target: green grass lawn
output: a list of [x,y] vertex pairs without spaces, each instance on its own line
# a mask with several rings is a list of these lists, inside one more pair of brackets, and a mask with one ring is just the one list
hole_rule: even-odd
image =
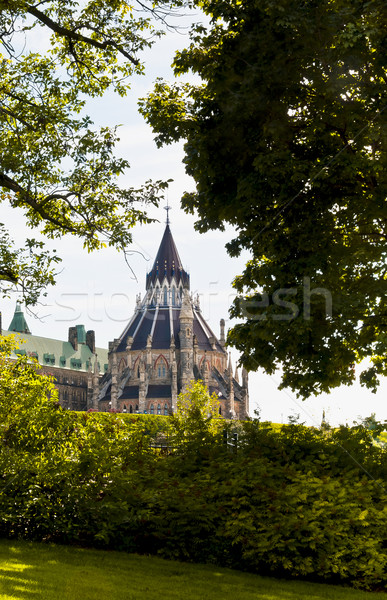
[[363,592],[335,586],[294,581],[278,580],[216,567],[181,563],[117,552],[80,549],[72,547],[0,540],[0,600],[23,599],[66,600],[239,600],[299,600],[303,598],[310,600],[368,600],[386,598],[386,594]]

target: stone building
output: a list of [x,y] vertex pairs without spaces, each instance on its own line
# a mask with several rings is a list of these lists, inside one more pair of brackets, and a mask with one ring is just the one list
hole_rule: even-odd
[[106,349],[95,348],[95,333],[91,330],[86,332],[84,325],[78,325],[69,328],[67,341],[60,340],[32,335],[29,328],[19,302],[8,330],[1,330],[1,319],[0,323],[0,334],[7,336],[13,334],[23,342],[13,355],[26,355],[37,360],[41,367],[41,371],[52,376],[59,393],[59,402],[65,409],[80,410],[86,410],[88,402],[87,395],[90,370],[98,380],[108,368],[108,354]]
[[152,268],[146,277],[146,289],[144,299],[139,295],[136,300],[135,312],[120,337],[109,344],[108,369],[100,381],[96,373],[89,372],[88,407],[103,411],[112,410],[153,414],[169,414],[176,409],[177,396],[193,380],[202,379],[211,393],[215,392],[221,403],[221,414],[228,418],[245,418],[248,414],[248,373],[243,369],[240,383],[237,370],[233,373],[230,357],[225,349],[224,319],[220,320],[220,335],[218,339],[204,319],[200,307],[198,295],[194,298],[190,292],[190,276],[183,267],[167,220],[166,228]]

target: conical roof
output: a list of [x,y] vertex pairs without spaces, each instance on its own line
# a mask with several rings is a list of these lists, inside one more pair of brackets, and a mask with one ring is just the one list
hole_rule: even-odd
[[[150,335],[152,349],[166,349],[170,347],[171,339],[173,337],[176,349],[180,349],[180,320],[182,316],[193,320],[193,332],[198,348],[210,351],[214,350],[213,343],[218,351],[224,353],[224,349],[212,331],[201,313],[198,296],[195,301],[189,294],[189,274],[184,270],[168,222],[167,224],[152,269],[147,275],[146,284],[147,293],[142,304],[137,305],[135,313],[127,326],[117,341],[117,352],[125,351],[128,339],[131,338],[131,350],[138,350],[145,349]],[[152,291],[157,281],[162,284],[166,278],[169,286],[174,278],[177,288],[181,283],[185,290],[181,292],[177,290],[173,293],[161,293],[157,298]]]
[[31,333],[28,326],[24,316],[24,313],[22,312],[20,303],[16,304],[15,312],[13,318],[9,327],[9,331],[27,334]]
[[150,286],[155,284],[157,280],[162,283],[166,277],[169,284],[171,283],[173,276],[178,286],[181,282],[184,287],[189,287],[189,275],[183,268],[182,263],[170,230],[169,224],[167,224],[160,245],[158,252],[151,271],[147,274],[146,283],[146,289],[148,290]]

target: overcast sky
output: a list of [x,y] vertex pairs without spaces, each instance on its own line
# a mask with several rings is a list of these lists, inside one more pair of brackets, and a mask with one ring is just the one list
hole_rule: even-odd
[[[153,140],[153,134],[137,111],[137,100],[151,90],[157,76],[172,80],[171,64],[174,50],[188,44],[187,36],[171,32],[147,54],[146,76],[134,78],[131,93],[124,99],[112,94],[93,102],[87,109],[97,125],[122,125],[117,153],[130,161],[131,168],[122,179],[122,186],[138,186],[148,179],[172,179],[167,196],[172,209],[170,215],[172,232],[183,264],[191,275],[191,291],[200,294],[202,311],[215,334],[219,336],[219,320],[224,317],[228,328],[232,323],[228,317],[228,309],[235,295],[231,284],[234,276],[241,273],[248,254],[232,260],[226,253],[225,244],[232,236],[232,230],[210,232],[202,235],[194,231],[194,216],[186,215],[179,207],[182,192],[194,189],[194,183],[184,172],[182,144],[177,144],[157,150]],[[69,326],[82,323],[86,328],[95,330],[97,346],[107,347],[107,343],[121,334],[134,309],[136,294],[145,292],[145,274],[151,267],[164,231],[166,214],[161,206],[150,214],[160,222],[134,229],[134,243],[130,263],[134,276],[120,255],[110,249],[88,255],[76,239],[65,238],[52,245],[63,259],[56,286],[48,290],[48,296],[37,310],[39,318],[26,314],[32,334],[66,340]],[[289,415],[300,414],[300,421],[313,425],[320,425],[323,408],[330,424],[348,423],[375,412],[379,419],[387,419],[387,385],[384,381],[375,395],[357,385],[339,388],[331,394],[299,401],[292,392],[278,391],[279,376],[269,376],[261,372],[250,374],[250,414],[259,406],[262,419],[286,423]],[[1,220],[8,226],[15,241],[22,243],[25,233],[20,226],[20,215],[2,205]],[[16,298],[2,301],[3,329],[8,327],[14,311]],[[234,367],[239,357],[232,350]]]

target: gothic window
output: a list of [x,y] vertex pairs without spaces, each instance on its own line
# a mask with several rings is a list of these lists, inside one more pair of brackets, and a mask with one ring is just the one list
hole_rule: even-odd
[[124,358],[122,358],[119,364],[119,369],[118,367],[119,372],[124,371],[126,367],[126,362]]
[[168,297],[167,289],[166,285],[165,287],[164,285],[164,305],[167,305],[168,304],[168,300],[167,295]]
[[172,288],[172,305],[175,306],[176,302],[176,291],[174,285]]
[[139,408],[138,404],[137,403],[135,409],[137,412]]
[[165,404],[164,409],[164,415],[168,415],[169,413],[168,406],[169,405]]
[[140,362],[138,358],[135,363],[133,371],[134,371],[134,375],[135,377],[140,378]]
[[150,414],[154,414],[154,406],[152,403],[150,406]]
[[155,375],[159,378],[164,378],[166,377],[167,369],[167,364],[164,358],[165,357],[160,356],[157,360],[155,364]]
[[187,328],[186,331],[186,336],[189,337],[191,333],[190,328]]
[[161,406],[159,403],[157,406],[157,414],[160,415],[161,415]]
[[133,413],[133,407],[131,404],[129,407],[129,413]]
[[220,405],[219,410],[219,415],[223,414],[222,413],[222,410]]

